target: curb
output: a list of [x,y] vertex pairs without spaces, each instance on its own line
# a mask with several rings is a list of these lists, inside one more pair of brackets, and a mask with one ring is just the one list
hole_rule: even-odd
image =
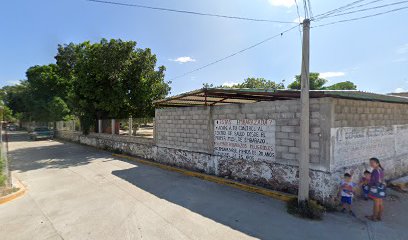
[[392,188],[396,188],[394,189],[402,192],[408,192],[408,183],[391,183],[389,186]]
[[26,190],[23,184],[16,178],[13,178],[18,182],[17,186],[18,184],[19,189],[18,191],[2,197],[0,197],[0,205],[4,204],[13,200],[24,195],[26,191]]
[[112,156],[122,158],[133,161],[167,170],[180,173],[184,175],[199,178],[208,181],[232,187],[248,192],[256,193],[276,199],[282,201],[287,202],[291,200],[296,199],[297,196],[286,193],[271,190],[253,185],[246,184],[240,183],[235,181],[201,173],[191,171],[179,168],[166,165],[159,163],[141,159],[134,157],[126,155],[120,154],[112,154]]

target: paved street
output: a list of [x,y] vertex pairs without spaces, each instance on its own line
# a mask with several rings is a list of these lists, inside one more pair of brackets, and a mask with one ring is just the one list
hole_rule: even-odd
[[[13,133],[10,138],[9,150],[12,157],[13,172],[27,188],[26,194],[21,198],[0,206],[0,240],[39,239],[210,239],[381,239],[407,239],[405,216],[395,216],[397,224],[378,223],[367,225],[363,221],[339,214],[331,214],[321,222],[298,219],[286,213],[284,203],[256,194],[248,193],[232,188],[156,168],[127,161],[112,157],[110,153],[84,146],[59,141],[29,141],[25,133]],[[407,212],[407,201],[398,203],[404,206],[402,212]]]

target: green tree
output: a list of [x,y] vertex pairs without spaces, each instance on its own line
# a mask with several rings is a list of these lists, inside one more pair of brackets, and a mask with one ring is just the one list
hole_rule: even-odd
[[[356,90],[357,86],[353,83],[349,81],[343,82],[338,83],[330,86],[323,86],[328,82],[325,78],[320,78],[319,73],[315,73],[311,72],[309,76],[310,86],[310,90]],[[295,81],[289,84],[288,87],[290,89],[295,89],[300,90],[301,88],[301,78],[300,74],[295,76]]]
[[155,55],[151,53],[151,49],[144,49],[136,48],[136,42],[133,41],[111,40],[102,39],[99,43],[94,43],[86,42],[78,44],[59,45],[58,52],[56,58],[60,73],[63,78],[72,80],[72,90],[70,96],[70,103],[75,113],[80,119],[85,132],[87,133],[97,118],[123,118],[131,116],[136,117],[145,117],[154,115],[154,108],[153,101],[164,97],[169,93],[170,89],[169,84],[164,81],[165,66],[156,67],[157,60]]
[[353,83],[349,81],[344,81],[346,82],[340,82],[327,87],[324,89],[331,90],[356,90],[357,88],[357,86]]
[[[226,87],[229,88],[250,88],[255,89],[253,88],[272,89],[282,89],[284,88],[284,84],[282,83],[277,83],[273,81],[262,78],[255,78],[251,77],[246,79],[245,79],[243,83],[236,84],[231,86]],[[224,87],[225,89],[225,86],[221,86]]]
[[7,106],[11,111],[16,119],[23,120],[28,120],[30,116],[29,110],[29,106],[31,106],[31,100],[29,97],[28,89],[28,85],[27,81],[21,81],[20,84],[10,86],[6,86],[1,89],[1,97],[4,102],[5,106]]
[[1,106],[2,109],[0,114],[0,118],[3,122],[3,120],[9,122],[15,122],[16,120],[15,116],[13,114],[12,110],[7,106],[3,104]]
[[48,103],[47,109],[49,113],[48,119],[51,121],[59,121],[64,119],[69,116],[70,112],[70,110],[68,106],[64,100],[60,97],[54,96],[52,100]]
[[[310,89],[313,90],[318,90],[323,88],[323,87],[327,82],[327,80],[319,77],[319,73],[310,73],[309,77],[310,83]],[[301,77],[300,75],[296,75],[295,77],[295,81],[288,85],[288,88],[291,89],[301,89]]]
[[67,100],[71,83],[69,80],[60,77],[58,66],[54,64],[39,66],[34,66],[29,68],[26,73],[27,79],[27,94],[25,97],[30,100],[29,111],[32,120],[41,121],[55,121],[62,120],[65,116],[69,114],[69,110],[65,101]]

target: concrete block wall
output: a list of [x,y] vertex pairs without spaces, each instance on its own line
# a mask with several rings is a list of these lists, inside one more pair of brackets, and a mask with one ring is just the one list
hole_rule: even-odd
[[[250,183],[273,189],[296,193],[298,184],[299,135],[300,113],[300,102],[296,100],[262,102],[251,104],[237,104],[209,107],[170,108],[156,109],[155,139],[143,140],[132,137],[115,136],[103,134],[92,134],[85,136],[78,133],[60,132],[56,136],[85,144],[105,149],[109,149],[153,160],[162,163]],[[347,127],[365,127],[373,125],[385,125],[408,124],[408,105],[328,98],[311,99],[311,126],[310,131],[311,147],[311,193],[313,197],[322,200],[327,200],[336,195],[338,183],[345,171],[353,170],[357,178],[367,168],[366,163],[353,163],[338,169],[330,169],[331,156],[332,128]],[[214,122],[218,119],[274,119],[276,123],[276,161],[252,161],[225,158],[213,154],[213,142]],[[408,156],[405,154],[393,159],[383,161],[387,175],[391,177],[400,175],[408,172]]]
[[[244,104],[240,105],[234,104],[223,106],[216,106],[213,111],[212,120],[221,119],[274,119],[276,122],[276,162],[287,164],[296,165],[299,159],[300,143],[300,100],[282,100],[284,101],[262,102],[251,104]],[[310,150],[310,161],[315,164],[315,167],[325,168],[328,164],[329,156],[324,147],[327,142],[330,138],[330,132],[329,128],[331,124],[331,107],[332,101],[328,98],[322,98],[318,99],[311,99],[311,107],[310,114],[311,118],[310,127],[310,139],[311,143]]]
[[155,130],[156,144],[159,146],[208,153],[210,149],[211,142],[209,126],[210,116],[210,107],[189,107],[187,108],[172,108],[156,109],[155,118]]
[[[274,119],[276,122],[276,162],[293,165],[297,165],[299,157],[300,145],[300,100],[283,100],[285,101],[262,102],[250,104],[233,104],[220,106],[206,107],[170,108],[156,110],[156,144],[159,146],[186,150],[203,152],[213,154],[213,127],[214,120],[223,119]],[[332,115],[332,100],[329,98],[311,99],[310,148],[310,160],[314,167],[318,169],[326,169],[329,165],[329,153],[325,147],[330,139],[331,113]]]
[[[354,100],[346,99],[333,99],[333,123],[332,128],[352,128],[357,132],[362,131],[362,132],[371,130],[376,131],[375,129],[402,127],[408,124],[408,104],[389,103],[383,102]],[[364,151],[364,144],[359,144],[360,147],[356,146],[350,146],[350,150],[354,152],[359,151],[359,161],[350,161],[345,157],[342,161],[344,167],[331,170],[332,179],[340,179],[343,172],[354,172],[354,180],[358,181],[363,172],[369,168],[368,159],[371,157],[378,157],[385,169],[385,179],[391,179],[401,177],[408,173],[408,153],[394,150],[397,139],[391,144],[387,144],[386,136],[379,144],[377,140],[366,140],[366,144],[372,148],[368,147],[367,151]],[[395,137],[402,133],[402,131],[395,130]],[[378,147],[373,150],[372,146],[376,146],[376,142]],[[357,147],[357,150],[352,150],[353,147]],[[331,144],[335,144],[334,139]]]
[[333,127],[355,127],[378,126],[387,126],[408,124],[408,104],[389,103],[383,102],[366,101],[343,99],[333,99],[334,107],[334,123]]

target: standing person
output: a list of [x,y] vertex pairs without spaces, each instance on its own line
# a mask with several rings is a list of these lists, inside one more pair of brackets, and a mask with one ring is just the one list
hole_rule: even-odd
[[369,186],[370,190],[368,195],[374,202],[373,211],[373,215],[369,216],[365,216],[370,220],[375,221],[381,221],[382,219],[382,215],[384,210],[383,201],[386,195],[385,193],[384,170],[380,163],[379,159],[377,158],[372,158],[369,160],[370,164],[370,165],[373,169],[371,173],[370,181],[369,182]]
[[354,189],[356,185],[353,181],[352,183],[352,178],[351,174],[347,173],[344,174],[344,179],[341,181],[339,191],[339,195],[341,196],[341,200],[342,208],[341,212],[345,213],[347,209],[349,211],[350,215],[355,216],[355,215],[352,210],[352,201],[354,194]]
[[367,170],[365,170],[364,175],[360,181],[359,185],[361,186],[363,194],[364,200],[368,200],[368,195],[370,191],[369,182],[370,182],[371,172],[370,172]]

